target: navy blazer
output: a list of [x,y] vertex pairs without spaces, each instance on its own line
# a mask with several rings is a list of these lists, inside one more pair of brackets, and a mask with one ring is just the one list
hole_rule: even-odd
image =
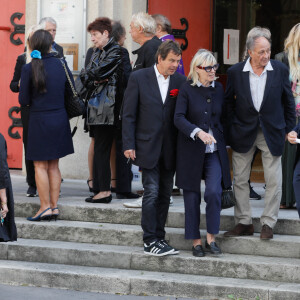
[[143,168],[151,169],[156,166],[162,153],[166,169],[175,171],[177,130],[174,125],[173,121],[176,101],[176,97],[172,98],[169,92],[174,89],[179,89],[186,80],[185,76],[177,73],[170,76],[170,81],[166,99],[163,104],[154,68],[153,66],[132,73],[129,79],[127,88],[125,92],[122,120],[122,127],[123,147],[124,151],[132,149],[136,150],[136,159],[133,163]]
[[191,86],[192,81],[188,81],[181,88],[177,101],[174,119],[175,125],[179,129],[177,148],[176,184],[176,186],[191,191],[200,192],[200,183],[203,176],[203,169],[206,147],[202,140],[198,139],[194,140],[190,136],[194,129],[199,128],[207,132],[212,129],[213,135],[217,142],[217,148],[222,170],[222,175],[223,187],[227,188],[231,187],[231,181],[228,156],[223,131],[223,127],[222,122],[224,106],[224,92],[221,83],[215,81],[215,87]]
[[258,126],[261,126],[266,142],[273,156],[278,156],[282,155],[285,141],[285,134],[291,131],[295,124],[295,104],[289,80],[289,69],[282,63],[275,60],[270,60],[274,71],[267,71],[267,79],[262,104],[258,113],[253,104],[250,88],[249,72],[243,72],[245,61],[232,66],[228,71],[228,76],[225,97],[228,121],[228,130],[229,144],[235,152],[245,153],[249,151],[256,139]]

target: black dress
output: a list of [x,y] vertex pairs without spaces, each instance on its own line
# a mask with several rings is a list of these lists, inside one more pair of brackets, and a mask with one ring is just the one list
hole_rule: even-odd
[[2,134],[0,132],[0,189],[6,189],[8,212],[4,220],[3,226],[0,225],[0,242],[15,241],[17,240],[17,231],[14,219],[14,203],[13,194],[10,176],[9,170],[7,162],[7,149],[6,142]]

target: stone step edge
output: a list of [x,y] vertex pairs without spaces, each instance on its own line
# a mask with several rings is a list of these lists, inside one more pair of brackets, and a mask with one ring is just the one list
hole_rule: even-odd
[[[59,206],[61,213],[60,219],[79,221],[85,221],[86,219],[91,222],[98,222],[100,221],[108,223],[116,222],[120,223],[131,224],[133,223],[137,225],[140,224],[140,209],[120,207],[109,207],[99,204],[98,206],[94,205],[78,205],[64,203],[57,205]],[[293,235],[300,235],[300,221],[297,217],[293,219],[289,219],[279,218],[274,229],[274,233]],[[16,216],[21,217],[28,217],[28,215],[32,215],[38,207],[38,204],[34,202],[26,202],[24,203],[15,203],[15,208]],[[184,228],[184,211],[179,212],[177,211],[172,211],[171,207],[167,220],[167,225],[173,227],[180,228]],[[230,215],[226,214],[221,214],[221,220],[220,229],[226,231],[234,227],[234,216]],[[260,232],[261,228],[260,219],[259,217],[252,217],[255,232]],[[200,228],[206,228],[206,216],[203,212],[201,216]],[[72,210],[77,212],[72,214]]]
[[[279,262],[278,258],[258,256],[231,254],[224,254],[220,257],[214,257],[209,254],[203,258],[197,258],[192,255],[191,251],[180,251],[180,255],[174,255],[160,258],[147,255],[143,253],[142,247],[138,247],[101,245],[67,242],[61,242],[21,239],[17,242],[12,242],[5,244],[0,244],[0,259],[20,261],[27,261],[44,263],[103,267],[138,270],[155,271],[162,269],[182,274],[187,274],[211,276],[226,277],[245,279],[252,279],[300,283],[300,259],[281,258]],[[241,265],[245,271],[240,271]]]
[[231,294],[244,299],[255,299],[256,296],[261,300],[284,299],[295,300],[300,298],[300,284],[293,284],[255,280],[211,277],[195,275],[154,272],[130,270],[123,270],[107,268],[80,267],[64,265],[7,261],[0,261],[0,272],[3,284],[13,284],[73,289],[84,291],[123,294],[183,297],[192,297],[197,298],[202,297],[219,297],[226,298]]

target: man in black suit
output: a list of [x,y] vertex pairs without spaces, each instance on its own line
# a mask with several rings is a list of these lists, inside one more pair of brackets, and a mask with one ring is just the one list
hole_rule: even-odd
[[40,20],[39,25],[41,25],[44,29],[45,30],[49,32],[52,36],[53,37],[52,50],[57,52],[57,57],[62,58],[64,57],[63,48],[59,45],[55,43],[55,39],[57,27],[57,23],[56,22],[53,18],[49,17],[45,17]]
[[262,227],[260,239],[273,239],[273,229],[277,221],[281,196],[282,176],[281,161],[286,135],[291,131],[295,124],[295,105],[289,81],[289,72],[287,67],[280,62],[270,59],[271,46],[270,33],[267,28],[255,27],[249,32],[246,43],[249,57],[246,61],[236,64],[228,70],[228,77],[225,98],[229,123],[228,131],[229,143],[233,151],[232,158],[235,197],[237,202],[235,208],[235,221],[237,225],[231,230],[223,235],[227,236],[253,235],[254,230],[252,225],[251,210],[249,202],[249,187],[248,183],[251,161],[256,148],[261,150],[266,185],[265,202],[265,208],[260,220]]
[[177,94],[180,87],[185,81],[185,76],[175,73],[181,58],[181,50],[178,44],[172,41],[166,41],[159,47],[156,56],[156,62],[154,66],[133,72],[130,77],[124,98],[124,106],[122,122],[123,134],[123,147],[125,156],[143,169],[142,178],[144,193],[142,207],[142,223],[144,246],[144,253],[159,256],[178,253],[178,251],[169,245],[165,240],[165,224],[168,212],[171,193],[173,185],[173,178],[175,170],[177,130],[174,125],[174,114]]

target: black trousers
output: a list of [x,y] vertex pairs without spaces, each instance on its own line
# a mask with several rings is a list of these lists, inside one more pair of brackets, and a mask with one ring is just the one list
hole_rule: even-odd
[[147,169],[143,168],[142,177],[142,181],[144,189],[144,192],[142,204],[142,218],[141,223],[143,231],[143,239],[145,243],[150,243],[154,241],[164,239],[165,237],[165,225],[168,213],[171,193],[172,192],[173,184],[174,171],[166,169],[162,158],[161,158],[156,166],[152,169]]
[[93,173],[93,186],[95,190],[99,192],[104,191],[109,191],[111,187],[110,153],[111,151],[113,140],[116,139],[116,176],[117,181],[116,192],[119,193],[131,192],[131,180],[132,182],[131,164],[127,164],[127,160],[123,153],[122,146],[122,140],[121,131],[114,126],[108,125],[92,125],[92,134],[95,139],[94,150]]
[[[23,128],[23,141],[25,152],[25,157],[27,152],[28,130],[29,122],[30,110],[29,106],[24,106],[22,107],[21,108],[21,117]],[[29,186],[37,187],[36,186],[35,177],[35,173],[33,161],[25,159],[26,173],[27,175],[26,180]]]
[[130,160],[127,164],[127,159],[124,155],[122,143],[122,133],[121,129],[117,129],[115,134],[116,150],[116,192],[119,193],[124,193],[131,192],[131,184],[133,176],[132,173],[131,168],[131,164]]

